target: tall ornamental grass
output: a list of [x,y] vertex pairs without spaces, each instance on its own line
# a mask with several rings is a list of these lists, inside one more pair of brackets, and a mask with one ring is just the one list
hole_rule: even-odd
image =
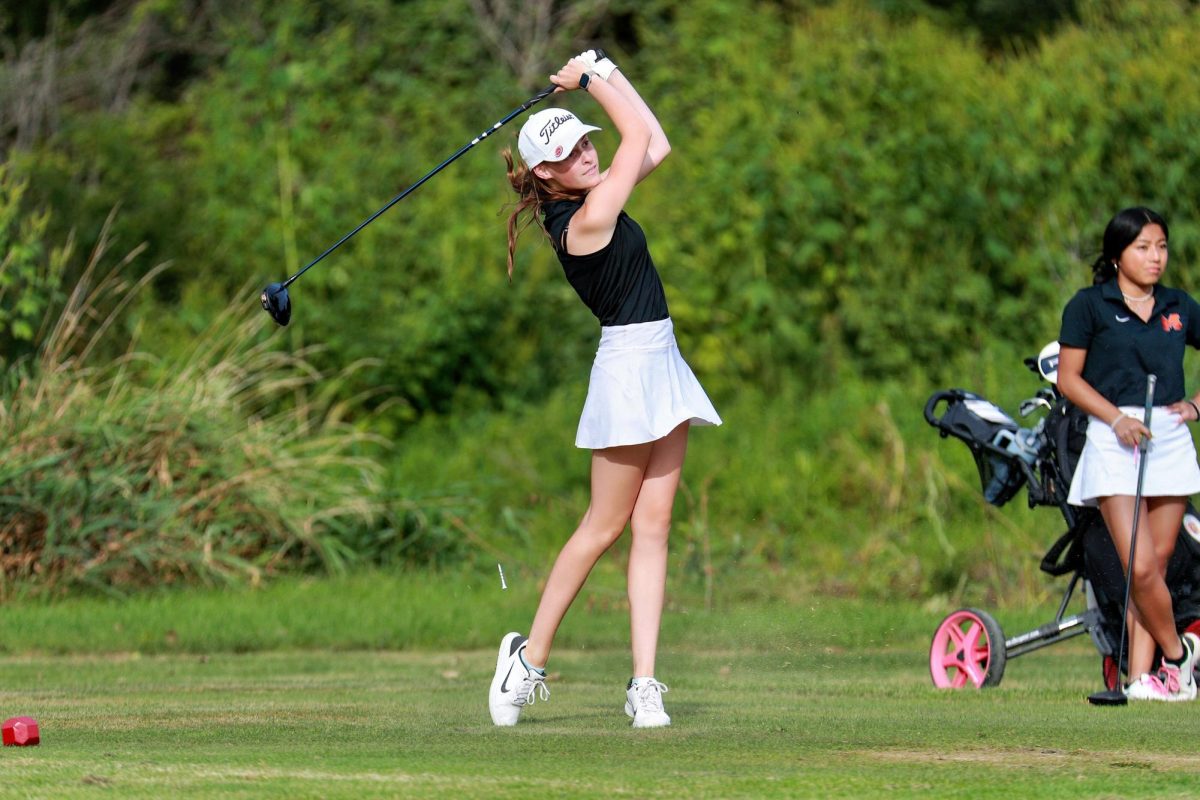
[[107,231],[99,240],[70,296],[44,325],[35,355],[7,368],[0,394],[0,596],[61,593],[84,586],[111,593],[154,584],[256,582],[279,571],[320,568],[338,571],[354,557],[343,541],[370,536],[382,520],[377,488],[378,471],[369,438],[341,419],[345,406],[332,401],[340,380],[315,372],[303,352],[283,353],[263,330],[270,323],[252,308],[253,293],[245,293],[198,334],[185,355],[165,360],[146,353],[134,327],[125,342],[125,309],[164,268],[131,270],[138,251],[114,260]]

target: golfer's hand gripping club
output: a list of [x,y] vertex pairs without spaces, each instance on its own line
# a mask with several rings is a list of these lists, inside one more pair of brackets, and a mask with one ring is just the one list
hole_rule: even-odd
[[[395,197],[285,281],[266,285],[259,296],[263,308],[280,326],[287,326],[293,310],[287,288],[297,279],[393,206],[418,188],[481,141],[556,91],[558,87],[551,85],[543,89],[491,126],[483,131],[453,154]],[[606,54],[597,48],[594,52],[597,63],[607,59]]]

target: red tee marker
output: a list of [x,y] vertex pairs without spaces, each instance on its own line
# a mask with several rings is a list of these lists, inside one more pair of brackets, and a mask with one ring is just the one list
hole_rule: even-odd
[[5,721],[0,729],[4,746],[31,746],[38,745],[40,741],[38,722],[30,716],[13,717]]

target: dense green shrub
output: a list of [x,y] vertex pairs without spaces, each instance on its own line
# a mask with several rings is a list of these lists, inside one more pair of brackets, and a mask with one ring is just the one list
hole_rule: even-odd
[[[693,359],[710,382],[778,384],[794,371],[807,373],[814,388],[833,386],[846,376],[938,380],[970,366],[972,354],[1000,339],[1030,348],[1053,335],[1062,302],[1087,279],[1085,261],[1110,213],[1135,201],[1159,206],[1174,224],[1178,282],[1189,284],[1197,205],[1193,132],[1200,123],[1194,40],[1200,18],[1188,2],[1082,3],[1059,16],[1059,28],[1034,46],[998,60],[975,40],[919,15],[885,13],[869,2],[732,4],[712,2],[612,6],[632,50],[613,52],[660,112],[677,153],[640,189],[631,209],[646,225],[680,330],[694,337]],[[93,111],[70,116],[57,137],[12,159],[61,219],[92,241],[110,207],[122,203],[121,240],[148,242],[150,262],[167,257],[187,265],[156,284],[160,302],[182,314],[143,313],[165,347],[186,342],[246,281],[266,283],[301,266],[536,87],[515,85],[485,46],[463,0],[406,2],[402,13],[382,0],[348,0],[327,6],[288,1],[243,11],[228,5],[214,52],[225,54],[174,103],[140,95],[120,116]],[[536,400],[586,367],[595,327],[565,286],[546,247],[527,235],[512,286],[503,278],[503,206],[509,200],[493,138],[461,160],[312,271],[294,289],[297,312],[288,346],[322,343],[321,368],[381,357],[346,383],[347,397],[387,386],[389,409],[374,419],[384,433],[396,431],[420,414]],[[556,98],[594,119],[597,109],[582,95]],[[607,131],[596,138],[607,153],[615,142]]]
[[[796,555],[797,532],[849,523],[857,533],[817,558],[830,576],[858,564],[871,591],[941,592],[982,567],[953,533],[952,513],[1004,530],[1007,518],[947,501],[952,473],[933,460],[861,473],[929,436],[914,415],[934,386],[959,385],[1017,400],[1009,366],[1055,336],[1062,303],[1090,279],[1086,265],[1112,212],[1138,202],[1159,208],[1173,224],[1171,283],[1194,289],[1200,195],[1190,177],[1198,171],[1200,12],[1188,0],[1088,0],[1055,4],[1034,34],[998,38],[970,29],[996,4],[947,2],[967,16],[920,13],[916,2],[616,1],[594,29],[658,111],[674,144],[674,155],[638,191],[629,210],[646,228],[687,356],[710,391],[737,412],[712,463],[741,465],[755,480],[712,475],[707,493],[690,484],[691,502],[732,539],[693,547],[730,567],[748,556],[779,565]],[[512,284],[504,277],[504,206],[510,199],[497,150],[515,137],[515,125],[486,141],[313,270],[294,286],[295,322],[277,336],[253,303],[257,287],[294,271],[532,92],[544,79],[521,81],[481,34],[468,0],[347,0],[210,5],[204,53],[175,91],[135,91],[124,105],[65,104],[53,136],[8,155],[8,168],[26,187],[22,213],[51,208],[48,223],[16,239],[66,242],[72,230],[86,253],[120,204],[112,236],[147,248],[127,266],[132,280],[166,259],[174,263],[120,319],[163,364],[183,363],[233,299],[245,338],[284,361],[299,353],[316,374],[348,374],[322,384],[321,399],[363,432],[399,440],[380,491],[369,498],[385,516],[341,531],[338,542],[372,560],[457,558],[492,534],[535,537],[571,527],[582,473],[573,463],[539,467],[520,493],[553,504],[552,516],[528,524],[520,504],[490,494],[522,464],[488,461],[501,441],[511,457],[548,435],[567,436],[597,332],[534,230],[523,239]],[[53,305],[85,268],[83,260],[21,250],[31,306]],[[125,368],[126,336],[99,342],[93,366],[106,381]],[[286,392],[259,410],[268,419],[304,412],[306,398]],[[565,35],[545,52],[545,73],[582,44]],[[459,455],[425,432],[440,425],[465,438]],[[594,121],[598,111],[586,95],[554,98]],[[915,540],[931,526],[952,531],[929,553]],[[842,427],[837,404],[849,402],[869,420]],[[23,327],[9,321],[5,358],[18,354]],[[142,15],[165,14],[170,3],[134,3]],[[595,141],[610,154],[616,139],[606,130]],[[52,379],[30,365],[27,381]]]

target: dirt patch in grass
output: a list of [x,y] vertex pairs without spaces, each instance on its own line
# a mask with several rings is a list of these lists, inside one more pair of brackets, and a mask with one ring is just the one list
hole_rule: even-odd
[[1022,767],[1036,768],[1043,767],[1084,766],[1107,767],[1121,769],[1136,769],[1200,771],[1200,755],[1165,754],[1125,751],[1096,751],[1077,749],[1070,750],[1050,748],[978,748],[958,751],[917,750],[911,749],[859,750],[851,753],[855,757],[892,763],[943,763],[950,762],[987,765],[1007,768]]

